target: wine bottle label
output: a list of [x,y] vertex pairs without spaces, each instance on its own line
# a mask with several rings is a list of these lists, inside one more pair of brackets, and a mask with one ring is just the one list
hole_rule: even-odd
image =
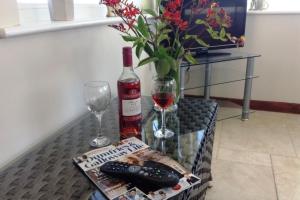
[[137,115],[141,113],[141,98],[136,98],[138,99],[122,100],[122,115],[125,116],[132,116]]

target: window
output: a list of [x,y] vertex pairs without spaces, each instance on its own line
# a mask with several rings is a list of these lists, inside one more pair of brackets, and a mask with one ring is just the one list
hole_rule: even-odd
[[300,11],[300,1],[298,0],[287,0],[283,1],[273,0],[268,0],[269,8],[268,10],[285,11]]
[[[47,0],[18,0],[18,3],[31,4],[45,4],[49,1]],[[101,0],[74,0],[74,4],[99,4],[99,1]]]
[[[17,0],[18,4],[19,2],[19,6],[20,20],[21,24],[32,24],[42,22],[50,21],[50,17],[48,7],[48,0]],[[105,17],[106,12],[106,8],[102,6],[99,5],[100,0],[74,0],[74,19],[77,20],[96,20],[94,19]]]
[[35,4],[43,4],[49,2],[46,0],[17,0],[18,3],[22,3]]
[[[265,0],[266,2],[266,9],[264,10],[271,11],[300,11],[300,1],[298,0],[287,0],[283,1],[275,0]],[[253,0],[249,1],[248,0],[249,6],[252,1]]]

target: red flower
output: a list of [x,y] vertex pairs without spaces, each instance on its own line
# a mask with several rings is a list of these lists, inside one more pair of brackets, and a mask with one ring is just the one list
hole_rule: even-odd
[[214,1],[211,5],[212,10],[213,8],[217,8],[220,7],[219,3],[215,2]]
[[207,5],[209,1],[210,0],[199,0],[199,3],[201,7],[203,7]]
[[181,21],[179,25],[179,28],[182,30],[186,30],[188,27],[188,22],[186,21]]
[[182,0],[172,0],[168,2],[162,15],[162,19],[163,19],[176,26],[179,27],[180,30],[184,30],[187,28],[188,24],[188,22],[183,20],[181,17],[181,12]]
[[119,4],[121,0],[104,0],[101,2],[105,5],[109,6],[114,7]]
[[209,8],[207,11],[207,15],[208,19],[209,17],[213,17],[215,15],[215,11],[213,9]]
[[131,4],[128,4],[125,8],[121,10],[122,16],[124,16],[126,18],[130,19],[134,19],[137,15],[141,13],[139,9],[134,6],[132,2]]
[[124,24],[121,23],[117,25],[108,25],[113,28],[114,28],[119,31],[124,32],[126,32],[127,31],[124,25]]
[[210,19],[209,18],[208,22],[210,26],[214,28],[218,28],[219,26],[219,25],[216,19],[214,18]]
[[225,16],[227,14],[225,10],[223,9],[225,8],[221,8],[219,12],[220,15]]

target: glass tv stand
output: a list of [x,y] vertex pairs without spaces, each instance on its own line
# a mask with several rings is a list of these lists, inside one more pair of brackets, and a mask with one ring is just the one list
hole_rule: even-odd
[[[183,61],[181,65],[180,76],[180,95],[183,99],[185,95],[185,90],[187,90],[185,86],[185,75],[187,70],[192,66],[199,66],[204,65],[205,67],[204,92],[204,99],[210,99],[210,86],[240,81],[245,81],[244,88],[244,92],[242,109],[241,120],[248,120],[250,113],[250,106],[252,86],[252,80],[258,76],[254,76],[254,68],[255,58],[262,56],[258,54],[249,53],[245,52],[232,52],[230,53],[211,55],[205,55],[197,58],[198,64],[193,65]],[[245,78],[237,80],[227,81],[229,82],[217,83],[213,84],[211,83],[212,69],[212,65],[215,63],[238,60],[242,60],[247,59]]]

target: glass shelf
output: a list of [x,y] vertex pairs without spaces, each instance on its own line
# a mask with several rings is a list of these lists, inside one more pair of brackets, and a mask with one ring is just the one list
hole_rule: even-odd
[[[232,101],[235,102],[239,102],[239,105],[237,104],[233,106],[232,102],[228,103],[220,103],[220,110],[218,120],[222,120],[242,116],[243,119],[248,119],[248,113],[253,112],[249,110],[249,103],[251,96],[252,80],[260,77],[253,73],[254,65],[254,58],[260,57],[262,55],[251,53],[241,52],[240,49],[227,50],[231,53],[216,51],[197,57],[196,55],[197,64],[190,64],[187,62],[182,62],[181,69],[182,77],[185,77],[185,81],[181,83],[181,90],[185,95],[200,96],[213,99],[212,95],[220,102],[218,99],[226,99],[230,100],[230,98],[217,98],[220,97],[228,97],[228,93],[234,90],[238,90],[234,94],[239,96],[240,98],[244,98],[243,101]],[[221,85],[228,85],[231,87],[224,90]],[[239,61],[228,64],[222,64],[228,61]],[[239,82],[245,82],[245,84],[233,85]],[[214,88],[214,92],[210,91]],[[218,87],[212,87],[214,86],[220,86]]]
[[233,52],[225,53],[215,52],[211,52],[207,55],[202,55],[198,57],[196,57],[198,64],[189,64],[188,62],[184,61],[182,62],[181,67],[187,67],[200,65],[207,64],[222,62],[229,61],[245,59],[250,58],[260,57],[262,55],[257,54],[242,52]]
[[[228,81],[213,83],[208,85],[208,87],[220,85],[229,83],[233,83],[247,80],[244,78],[242,79],[240,79]],[[192,90],[200,88],[204,88],[205,86],[206,85],[201,85],[199,86],[191,87],[187,87],[184,89],[185,91],[188,90]],[[259,77],[259,76],[253,76],[252,79],[260,78]]]
[[[216,102],[218,103],[219,107],[218,115],[217,117],[217,121],[221,121],[234,118],[241,118],[241,116],[242,106],[236,103],[232,102],[229,100],[223,100],[217,99]],[[250,114],[255,113],[255,110],[250,110]],[[214,100],[216,99],[211,98]]]

